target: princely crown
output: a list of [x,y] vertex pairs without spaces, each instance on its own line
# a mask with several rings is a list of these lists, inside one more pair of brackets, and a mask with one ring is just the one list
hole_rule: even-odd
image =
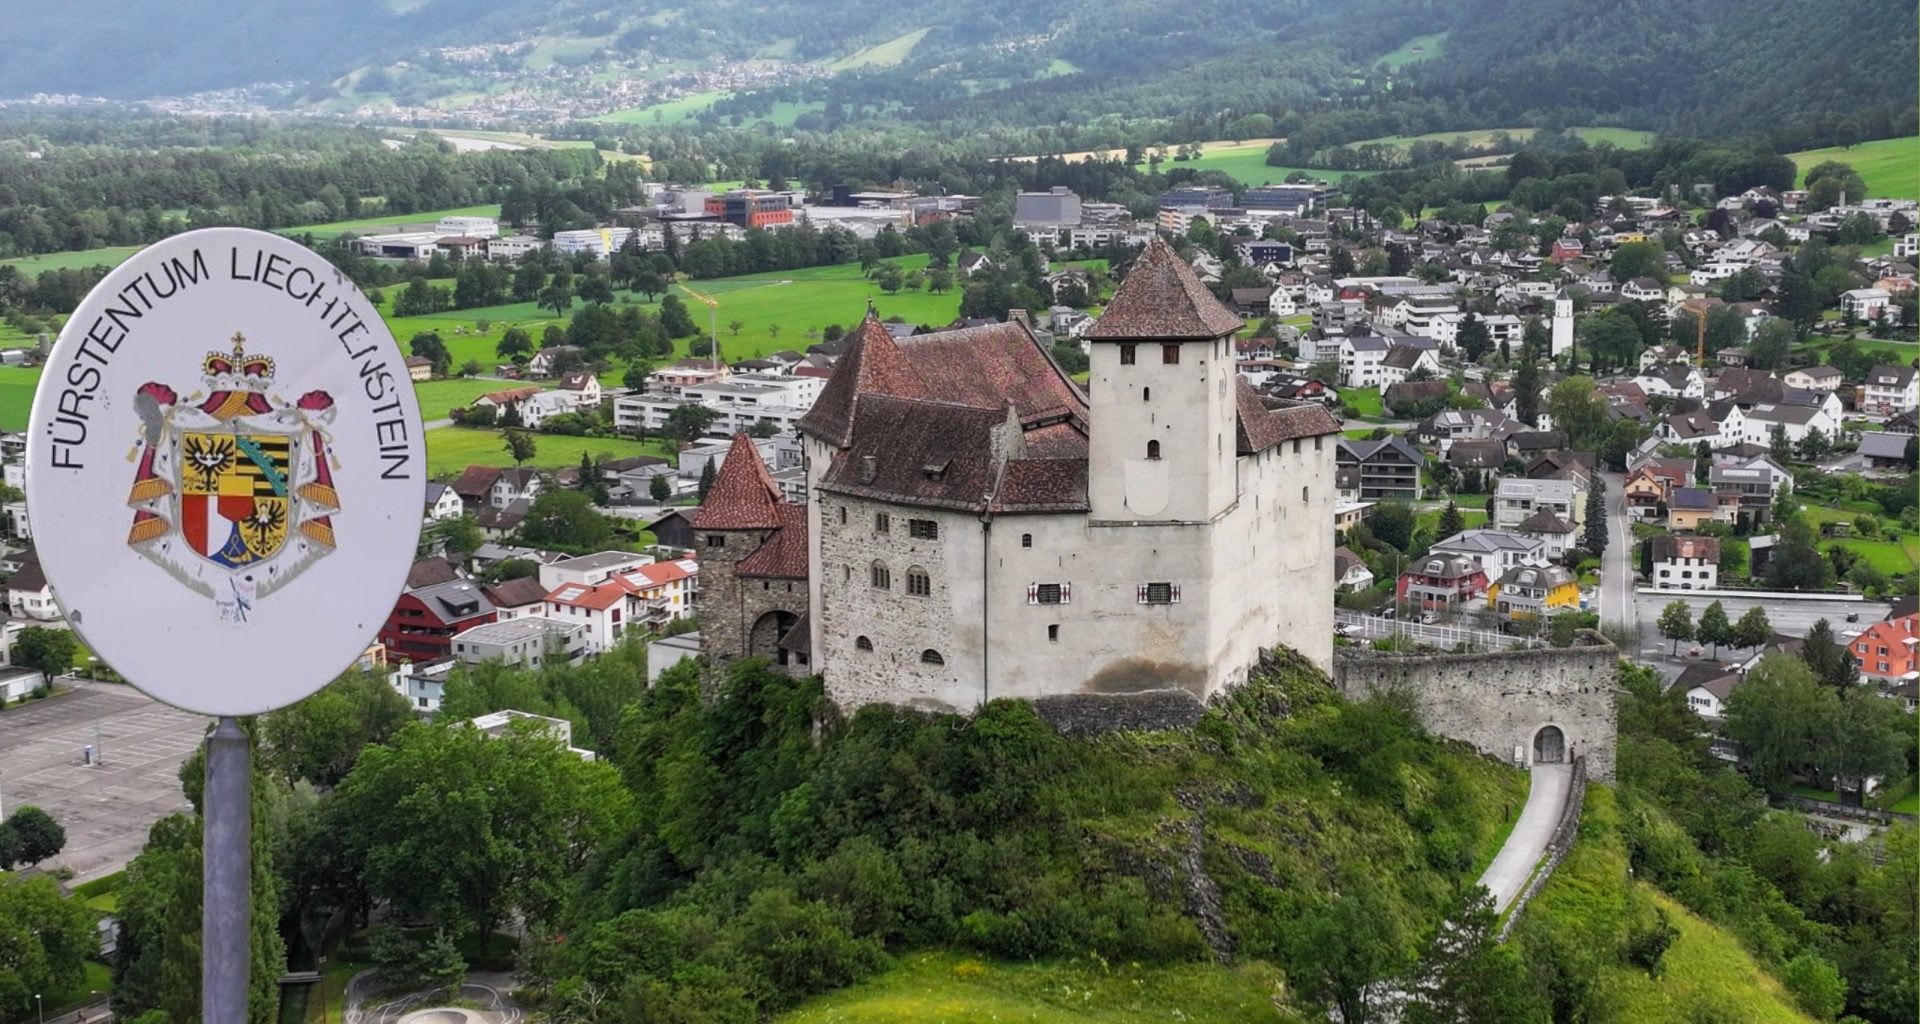
[[236,332],[232,337],[232,352],[211,351],[207,354],[203,364],[203,371],[206,377],[237,376],[242,378],[253,388],[263,388],[272,382],[274,371],[274,361],[269,357],[258,355],[247,356],[244,351],[245,339],[243,334]]

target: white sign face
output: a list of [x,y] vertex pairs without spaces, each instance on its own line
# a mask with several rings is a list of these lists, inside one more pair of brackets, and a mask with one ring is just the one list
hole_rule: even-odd
[[32,409],[27,456],[28,510],[40,563],[67,620],[99,656],[136,686],[168,704],[211,715],[252,715],[291,704],[321,688],[362,655],[403,589],[423,520],[426,461],[417,399],[399,348],[367,297],[321,256],[280,235],[218,227],[181,234],[149,246],[106,276],[70,318],[43,370]]

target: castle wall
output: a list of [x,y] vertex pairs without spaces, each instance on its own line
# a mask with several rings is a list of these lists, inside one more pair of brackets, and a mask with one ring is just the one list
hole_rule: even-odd
[[[1229,339],[1183,341],[1096,342],[1091,345],[1089,395],[1089,503],[1096,519],[1132,522],[1206,522],[1233,504],[1237,375]],[[1162,350],[1167,343],[1179,348],[1180,363],[1164,364]],[[1131,347],[1136,362],[1122,365],[1121,352]],[[1158,457],[1148,458],[1148,443],[1158,443]]]
[[750,582],[737,577],[734,570],[738,562],[753,553],[772,532],[762,530],[702,530],[695,533],[695,545],[701,570],[701,590],[697,605],[706,650],[719,659],[746,656],[748,649],[748,634],[755,620],[749,614],[745,584]]
[[1343,693],[1356,700],[1377,693],[1398,693],[1408,696],[1424,724],[1435,733],[1467,742],[1488,755],[1510,762],[1533,763],[1535,736],[1549,724],[1562,730],[1571,755],[1584,756],[1591,778],[1612,781],[1616,762],[1616,677],[1618,651],[1597,634],[1588,634],[1589,645],[1569,648],[1468,654],[1407,655],[1342,649],[1334,660],[1333,682]]

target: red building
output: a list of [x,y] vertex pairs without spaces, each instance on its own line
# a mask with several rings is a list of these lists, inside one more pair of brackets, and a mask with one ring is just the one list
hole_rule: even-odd
[[387,648],[389,659],[420,664],[450,657],[452,636],[466,629],[496,621],[497,610],[476,582],[461,578],[406,591],[400,597],[378,635],[379,642]]
[[1437,556],[1423,557],[1399,576],[1396,587],[1396,600],[1408,602],[1417,602],[1424,608],[1449,607],[1486,595],[1489,583],[1484,571],[1476,560],[1460,556]]
[[705,202],[705,213],[744,228],[766,228],[790,224],[793,219],[790,195],[783,193],[745,188],[730,190],[722,195],[709,197]]

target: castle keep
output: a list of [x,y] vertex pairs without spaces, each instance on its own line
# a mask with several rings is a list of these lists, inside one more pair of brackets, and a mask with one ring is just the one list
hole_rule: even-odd
[[1083,393],[1023,323],[1007,323],[896,340],[871,316],[862,324],[815,405],[801,422],[809,503],[785,503],[750,444],[738,438],[694,524],[703,568],[702,626],[710,658],[763,657],[825,675],[829,691],[844,708],[881,701],[940,711],[966,711],[986,699],[1177,690],[1202,700],[1245,679],[1262,648],[1284,642],[1324,669],[1331,669],[1335,419],[1321,405],[1260,399],[1236,374],[1232,336],[1241,326],[1164,242],[1154,242],[1139,257],[1088,338],[1092,348],[1089,388]]

